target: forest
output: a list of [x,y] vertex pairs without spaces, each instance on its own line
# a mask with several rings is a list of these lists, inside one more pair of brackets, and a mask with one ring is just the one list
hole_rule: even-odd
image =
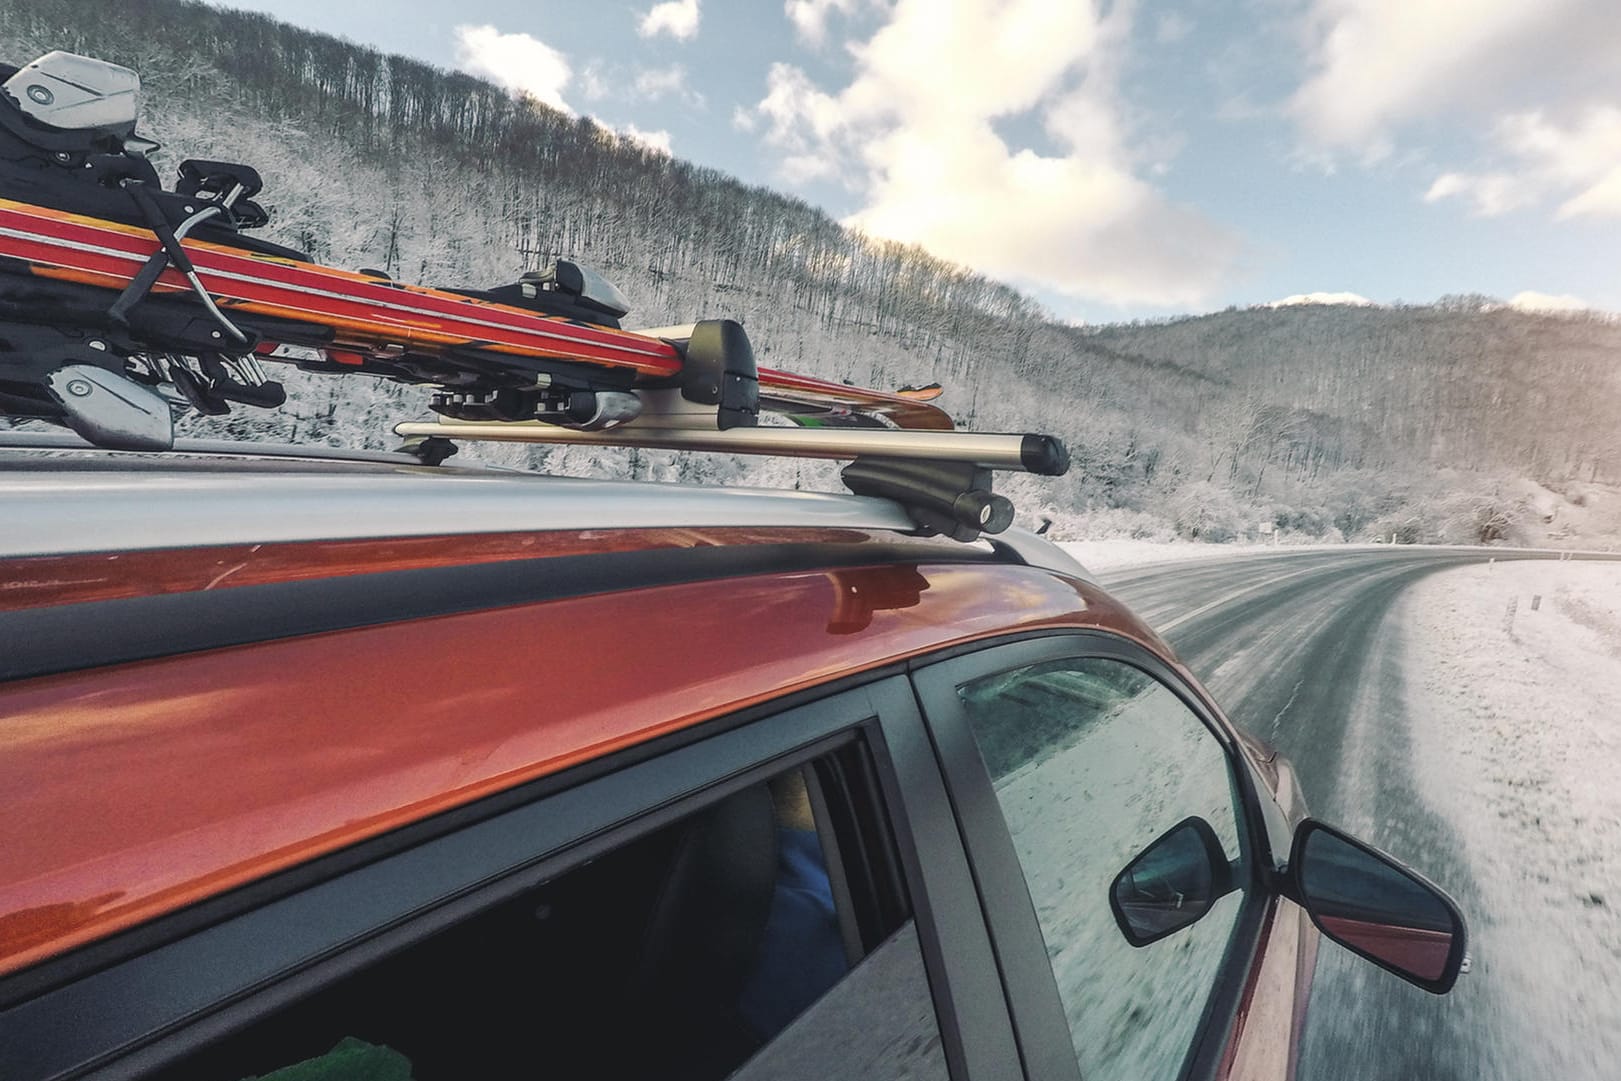
[[[1387,306],[1263,306],[1148,322],[1079,327],[1060,321],[1014,289],[905,245],[874,242],[801,201],[643,147],[602,127],[475,79],[242,12],[180,0],[0,0],[0,60],[18,65],[58,47],[133,67],[144,79],[142,133],[164,145],[151,156],[165,176],[185,157],[243,161],[262,172],[269,238],[339,266],[380,268],[399,280],[449,287],[492,287],[561,256],[591,265],[616,283],[636,306],[626,326],[653,326],[724,316],[744,321],[762,364],[882,387],[939,381],[958,424],[983,430],[1054,432],[1069,443],[1076,466],[1058,482],[1016,477],[1005,483],[1027,525],[1049,517],[1062,537],[1598,543],[1621,528],[1621,322],[1600,313],[1533,314],[1475,296]],[[392,423],[426,415],[424,392],[368,380],[307,375],[285,367],[289,408],[197,422],[192,430],[373,447],[393,445]],[[567,473],[838,489],[836,470],[823,464],[606,450],[501,448],[468,448],[467,455]]]

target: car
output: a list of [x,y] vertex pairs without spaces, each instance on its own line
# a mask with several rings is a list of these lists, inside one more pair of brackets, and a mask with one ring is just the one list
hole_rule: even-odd
[[94,450],[68,434],[0,432],[0,786],[0,1073],[10,1081],[40,1078],[694,1078],[1281,1078],[1292,1075],[1321,933],[1429,991],[1446,991],[1464,966],[1466,931],[1456,905],[1416,873],[1310,816],[1288,763],[1231,724],[1169,647],[1061,549],[1017,527],[964,542],[931,535],[897,498],[574,479],[320,448],[180,442],[170,454]]
[[[0,114],[0,416],[73,429],[0,433],[0,1077],[393,1081],[534,1076],[604,1079],[1283,1078],[1293,1071],[1320,935],[1431,992],[1448,991],[1464,965],[1467,931],[1455,903],[1416,873],[1309,815],[1289,764],[1231,724],[1167,645],[1059,548],[1019,528],[992,472],[1064,473],[1068,452],[1051,436],[958,432],[928,386],[889,393],[758,367],[741,322],[623,330],[628,303],[605,279],[565,260],[493,290],[438,290],[318,265],[301,253],[240,235],[268,221],[252,167],[187,160],[165,191],[134,130],[137,74],[93,58],[54,52],[7,74]],[[175,439],[175,415],[284,404],[261,358],[346,378],[366,375],[431,388],[435,424],[401,423],[398,453]],[[842,458],[846,495],[579,479],[446,463],[462,443],[483,439]]]

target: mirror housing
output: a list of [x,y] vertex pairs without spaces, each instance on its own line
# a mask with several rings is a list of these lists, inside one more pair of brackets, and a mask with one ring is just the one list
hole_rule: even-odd
[[1373,963],[1434,994],[1444,994],[1453,987],[1466,955],[1467,931],[1464,917],[1454,901],[1440,888],[1395,859],[1333,827],[1308,818],[1295,831],[1289,864],[1287,889],[1325,936]]
[[1133,947],[1143,947],[1195,923],[1207,913],[1218,899],[1232,890],[1231,870],[1220,842],[1211,826],[1202,818],[1190,817],[1170,828],[1135,857],[1112,881],[1109,892],[1111,909],[1124,937]]

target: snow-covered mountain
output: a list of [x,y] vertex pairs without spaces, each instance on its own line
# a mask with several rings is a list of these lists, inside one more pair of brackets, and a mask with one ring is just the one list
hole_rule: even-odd
[[1508,306],[1523,311],[1544,313],[1555,312],[1580,312],[1592,310],[1592,306],[1578,297],[1562,294],[1550,294],[1534,291],[1522,291],[1508,301]]
[[1350,292],[1312,292],[1289,296],[1260,305],[1262,307],[1277,308],[1307,305],[1340,305],[1360,307],[1373,307],[1375,302],[1361,295]]

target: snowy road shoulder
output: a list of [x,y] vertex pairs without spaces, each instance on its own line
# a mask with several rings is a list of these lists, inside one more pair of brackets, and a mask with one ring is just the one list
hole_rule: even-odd
[[1387,550],[1389,546],[1367,545],[1311,545],[1281,546],[1265,544],[1206,544],[1186,542],[1172,543],[1131,540],[1102,540],[1098,541],[1062,541],[1057,544],[1093,573],[1107,576],[1109,572],[1134,570],[1138,568],[1163,564],[1229,559],[1240,556],[1275,555],[1314,551],[1339,552],[1364,550]]
[[1475,975],[1508,992],[1513,1005],[1498,1018],[1499,1059],[1579,1077],[1604,1077],[1621,1055],[1621,783],[1621,565],[1558,562],[1484,565],[1438,573],[1412,587],[1399,608],[1415,773],[1425,796],[1461,837],[1481,895],[1471,916]]

